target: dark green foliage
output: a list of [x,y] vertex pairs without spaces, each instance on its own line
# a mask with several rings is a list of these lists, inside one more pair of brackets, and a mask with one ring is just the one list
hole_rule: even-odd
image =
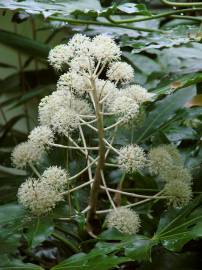
[[[202,170],[201,166],[202,154],[201,146],[202,124],[202,103],[199,95],[196,103],[191,103],[194,96],[201,94],[202,72],[201,56],[202,44],[201,20],[202,6],[195,9],[183,7],[183,11],[167,7],[160,1],[112,1],[84,0],[42,1],[0,1],[1,20],[0,39],[0,49],[2,58],[0,62],[0,263],[0,269],[38,270],[48,269],[57,270],[61,269],[108,270],[112,269],[165,270],[200,270],[200,253],[202,232],[201,183]],[[71,197],[71,205],[61,205],[47,217],[33,217],[16,203],[16,195],[19,185],[29,176],[33,176],[31,171],[19,170],[12,167],[10,156],[13,146],[27,139],[27,134],[37,123],[37,107],[40,99],[55,90],[56,79],[60,73],[56,74],[47,63],[47,56],[50,49],[56,44],[64,43],[77,32],[92,36],[101,33],[110,33],[120,45],[123,52],[122,58],[135,68],[135,81],[155,94],[154,103],[145,104],[144,123],[140,126],[132,128],[132,136],[130,127],[119,128],[115,144],[120,147],[132,142],[140,144],[147,150],[156,145],[173,143],[178,147],[186,167],[192,171],[194,197],[191,203],[183,209],[167,209],[165,202],[156,200],[136,207],[142,221],[140,234],[131,236],[122,234],[114,229],[107,229],[103,225],[101,234],[95,239],[87,234],[85,226],[85,216],[79,213],[88,203],[88,188],[75,192]],[[121,179],[124,190],[142,194],[153,195],[159,188],[154,178],[150,177],[147,172],[123,176],[121,171],[115,168],[106,168],[107,182],[116,189]],[[46,155],[38,168],[42,172],[49,164],[66,166],[67,159],[65,151],[57,150]],[[69,158],[69,170],[72,176],[86,165],[77,151],[71,151]],[[93,145],[97,142],[92,132],[88,130],[87,141]],[[101,194],[99,204],[107,207],[108,203],[105,196]],[[85,172],[77,181],[82,184],[86,179]],[[128,201],[132,200],[122,196],[122,203]],[[71,219],[59,219],[69,217],[70,213],[76,216]],[[104,216],[101,215],[101,222],[104,223]],[[165,13],[158,18],[154,16]],[[144,20],[140,21],[140,14]]]

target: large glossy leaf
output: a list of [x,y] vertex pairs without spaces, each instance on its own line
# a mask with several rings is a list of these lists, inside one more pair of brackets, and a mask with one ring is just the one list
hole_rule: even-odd
[[28,223],[27,229],[25,234],[24,235],[28,243],[28,245],[30,248],[34,248],[35,247],[47,239],[51,234],[54,230],[53,221],[51,218],[46,217],[44,218],[36,218],[31,221],[31,223]]
[[125,255],[130,258],[135,260],[144,261],[150,261],[151,259],[151,251],[152,247],[158,243],[158,241],[153,240],[146,237],[137,235],[133,237],[131,244],[127,244],[125,247]]
[[21,233],[23,226],[23,220],[25,215],[24,211],[19,205],[13,204],[6,204],[8,205],[4,205],[0,206],[0,249],[3,255],[4,253],[8,254],[14,252],[19,245],[19,242],[21,237]]
[[134,139],[136,143],[138,143],[144,141],[152,136],[157,132],[158,132],[159,128],[174,116],[177,110],[181,108],[195,95],[196,91],[194,88],[192,88],[188,87],[180,90],[161,100],[157,102],[154,110],[150,112],[145,122],[143,127],[135,133]]
[[193,74],[184,75],[179,76],[174,80],[170,81],[170,82],[165,84],[162,86],[156,88],[151,91],[157,94],[157,95],[164,94],[168,94],[179,89],[193,85],[198,83],[202,81],[202,73],[195,73]]
[[[6,270],[16,270],[14,269],[21,270],[44,270],[44,268],[43,268],[38,265],[33,264],[29,263],[23,263],[22,261],[18,260],[14,260],[8,259],[8,260],[6,263],[3,259],[0,263],[0,269],[3,270],[3,269]],[[0,258],[1,260],[1,256]]]
[[38,14],[42,13],[45,17],[55,14],[69,15],[71,13],[76,10],[86,11],[87,12],[90,10],[101,10],[101,6],[99,1],[98,0],[94,0],[93,2],[90,0],[80,0],[75,2],[74,0],[70,0],[50,1],[43,0],[39,1],[35,0],[26,0],[22,1],[10,0],[8,1],[4,1],[0,3],[0,8],[14,10],[25,10],[27,13],[32,14]]
[[130,261],[130,259],[125,257],[119,257],[114,255],[110,255],[108,256],[102,253],[104,251],[94,250],[89,253],[90,254],[80,253],[75,255],[64,261],[51,269],[52,270],[64,270],[68,269],[87,270],[91,269],[92,270],[109,270],[117,266],[121,263],[125,262]]
[[163,215],[160,220],[158,228],[156,234],[153,238],[159,239],[163,246],[172,251],[180,251],[185,244],[192,239],[195,239],[202,236],[202,230],[201,226],[202,222],[202,213],[201,209],[202,201],[202,196],[199,196],[191,203],[183,209],[174,209],[170,210]]
[[191,43],[192,39],[189,33],[193,33],[198,31],[198,27],[197,26],[183,25],[181,26],[173,27],[169,29],[166,29],[165,33],[154,33],[150,34],[143,38],[138,40],[134,40],[131,35],[121,37],[121,46],[126,47],[130,47],[132,48],[132,52],[137,53],[139,53],[143,51],[154,52],[158,54],[162,53],[160,49],[166,48],[170,48],[184,44]]

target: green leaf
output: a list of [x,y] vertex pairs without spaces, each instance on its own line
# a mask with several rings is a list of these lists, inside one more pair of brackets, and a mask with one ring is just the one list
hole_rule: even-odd
[[134,260],[142,261],[146,260],[147,261],[151,261],[151,248],[159,242],[155,240],[153,240],[143,236],[137,235],[138,236],[134,236],[131,244],[126,245],[125,250],[125,255],[130,258]]
[[24,263],[18,260],[12,260],[12,262],[9,258],[9,262],[5,262],[1,261],[0,264],[0,269],[2,270],[6,269],[5,270],[19,269],[20,270],[43,270],[45,269],[37,265],[29,263]]
[[131,14],[138,13],[144,15],[149,15],[151,14],[144,4],[139,4],[129,3],[125,3],[120,5],[119,6],[118,4],[117,9],[125,13]]
[[121,263],[126,262],[131,260],[131,259],[124,257],[118,257],[114,255],[108,256],[104,254],[102,250],[92,250],[89,254],[81,253],[77,254],[62,262],[56,266],[50,269],[53,270],[64,270],[69,269],[74,270],[72,269],[83,270],[90,270],[88,269],[95,270],[109,270],[117,266]]
[[124,234],[119,231],[118,230],[114,228],[111,228],[103,232],[99,235],[99,239],[104,240],[124,240],[130,238],[130,236]]
[[162,125],[168,122],[175,114],[177,110],[181,108],[195,95],[196,91],[194,88],[185,88],[178,91],[157,102],[154,110],[150,112],[144,123],[143,127],[139,129],[136,133],[134,137],[134,141],[137,143],[142,142],[154,135],[159,130]]
[[30,14],[38,14],[42,13],[45,17],[55,14],[70,15],[73,11],[78,10],[85,11],[87,12],[92,9],[97,10],[101,10],[101,6],[99,1],[98,0],[94,0],[93,2],[90,0],[80,0],[75,2],[74,0],[66,0],[54,1],[39,0],[41,1],[33,0],[28,0],[20,1],[11,0],[7,1],[4,1],[0,3],[0,8],[14,10],[23,10]]
[[201,208],[202,200],[202,196],[198,196],[196,199],[191,202],[188,206],[183,209],[172,209],[168,211],[161,217],[157,231],[153,239],[159,239],[163,246],[172,251],[180,251],[185,244],[192,239],[195,239],[202,236],[202,231],[200,227],[202,220],[202,212]]
[[14,204],[8,204],[0,206],[0,249],[3,255],[4,253],[8,254],[14,252],[16,252],[16,249],[19,245],[19,243],[23,226],[23,220],[25,216],[24,210],[18,205]]
[[31,223],[28,223],[27,230],[25,234],[23,235],[25,236],[27,241],[28,241],[28,245],[30,248],[34,248],[35,247],[47,239],[51,234],[54,230],[53,221],[51,218],[46,217],[44,218],[36,218],[31,221]]
[[156,93],[157,95],[164,94],[168,94],[173,91],[186,87],[196,84],[200,82],[202,82],[202,73],[200,72],[201,73],[197,73],[191,74],[178,76],[176,79],[171,81],[172,82],[167,83],[163,86],[155,88],[152,92]]
[[11,47],[16,50],[20,50],[23,53],[38,57],[46,58],[48,55],[50,48],[49,46],[32,39],[29,38],[15,33],[3,30],[0,30],[0,41],[1,43],[10,47]]

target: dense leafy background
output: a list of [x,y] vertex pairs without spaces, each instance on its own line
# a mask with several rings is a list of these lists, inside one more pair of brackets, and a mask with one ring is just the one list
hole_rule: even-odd
[[[40,1],[32,0],[16,1],[12,0],[6,1],[1,0],[0,5],[1,18],[0,38],[0,185],[0,269],[92,269],[101,270],[114,269],[165,270],[174,269],[193,270],[200,269],[201,259],[200,255],[202,230],[202,220],[201,199],[202,186],[200,181],[202,173],[201,164],[202,154],[201,145],[202,123],[202,44],[201,19],[202,12],[200,8],[184,13],[184,18],[180,13],[151,20],[127,23],[122,23],[117,21],[132,19],[138,20],[142,15],[146,18],[152,14],[177,11],[159,1],[114,1],[82,0]],[[37,123],[37,105],[40,98],[54,90],[57,76],[47,63],[47,56],[51,47],[67,40],[76,32],[83,32],[91,36],[100,33],[112,34],[123,50],[123,58],[135,67],[136,82],[157,93],[156,102],[152,105],[147,105],[145,122],[129,136],[131,130],[119,130],[116,143],[120,146],[133,141],[143,145],[146,149],[151,145],[158,145],[162,143],[175,143],[183,156],[185,164],[192,172],[194,180],[194,201],[184,209],[166,209],[165,203],[157,201],[136,208],[143,220],[140,234],[136,236],[121,235],[117,230],[103,230],[97,240],[91,239],[84,229],[84,217],[81,215],[71,222],[59,221],[58,217],[68,217],[69,207],[60,207],[48,217],[39,219],[29,216],[16,202],[16,192],[18,187],[31,172],[13,169],[10,159],[10,153],[16,144],[26,139],[27,134]],[[133,175],[125,178],[124,185],[127,190],[152,194],[158,189],[154,180],[145,175]],[[40,168],[42,170],[49,164],[65,163],[64,153],[60,151],[53,156],[47,156]],[[85,206],[87,202],[87,191],[76,192],[72,199],[75,208],[79,211],[79,205]],[[70,171],[75,174],[83,164],[80,155],[71,152]],[[122,172],[115,170],[108,173],[108,181],[116,186]],[[88,139],[92,139],[92,134],[88,134]]]

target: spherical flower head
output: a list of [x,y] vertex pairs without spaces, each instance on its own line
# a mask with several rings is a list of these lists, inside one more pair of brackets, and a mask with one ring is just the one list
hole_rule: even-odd
[[80,124],[78,115],[75,111],[70,108],[66,107],[61,107],[60,110],[56,111],[53,115],[51,123],[52,129],[56,132],[67,136],[73,131],[78,128]]
[[126,96],[122,95],[117,95],[114,100],[107,105],[108,107],[109,112],[111,112],[118,115],[119,119],[123,121],[123,123],[127,123],[136,118],[139,112],[139,105],[132,99]]
[[150,93],[144,88],[139,85],[132,85],[122,90],[124,95],[132,99],[139,104],[141,104],[147,101],[151,101],[154,94],[152,93]]
[[42,126],[51,126],[52,122],[52,118],[54,114],[55,113],[63,107],[70,107],[71,103],[74,98],[72,94],[68,91],[62,90],[60,91],[55,91],[50,95],[43,98],[40,103],[39,106],[38,111],[39,109],[39,121]]
[[111,211],[108,215],[107,214],[106,221],[108,228],[115,228],[121,232],[125,234],[131,234],[129,235],[135,234],[137,233],[140,227],[140,219],[137,213],[129,208],[120,207],[115,210]]
[[181,207],[180,208],[185,206],[189,203],[192,198],[192,190],[190,184],[180,181],[176,180],[178,181],[171,181],[167,183],[166,184],[164,188],[164,195],[169,197],[167,198],[168,202],[169,207],[170,205],[176,208],[179,207]]
[[68,64],[69,61],[73,54],[73,52],[71,48],[65,44],[62,44],[57,46],[51,50],[50,50],[48,58],[49,63],[57,70],[63,69],[62,68],[63,66]]
[[92,40],[91,51],[92,52],[91,55],[95,57],[97,60],[102,62],[105,61],[110,62],[114,60],[118,60],[120,58],[121,52],[119,46],[117,46],[113,39],[105,35],[98,35]]
[[166,182],[179,181],[190,184],[192,183],[192,177],[188,169],[184,168],[183,166],[173,165],[167,169],[161,172],[160,177],[162,180]]
[[72,109],[79,115],[92,115],[93,113],[91,105],[87,101],[83,99],[75,98],[72,103],[71,106]]
[[137,145],[130,145],[123,147],[119,150],[118,163],[124,171],[129,172],[129,173],[143,169],[145,167],[147,160],[143,149]]
[[89,70],[93,71],[95,67],[95,63],[93,58],[89,56],[89,57],[85,55],[80,55],[75,57],[74,57],[70,63],[70,66],[72,70],[77,71],[88,72]]
[[76,72],[72,70],[72,71],[66,73],[60,76],[60,77],[57,83],[57,90],[60,91],[66,91],[70,90],[74,93],[78,95],[83,95],[90,87],[90,86],[89,82],[85,76],[83,76]]
[[18,191],[18,200],[20,204],[21,204],[33,214],[37,216],[40,216],[46,214],[52,210],[53,209],[54,209],[57,203],[63,200],[63,195],[60,193],[55,189],[43,182],[33,178],[28,178],[20,187]]
[[108,80],[96,79],[95,82],[97,95],[99,99],[101,99],[107,96],[112,99],[112,95],[114,98],[115,94],[119,91],[118,90],[115,85],[115,84],[111,82]]
[[65,170],[59,167],[55,166],[51,166],[43,172],[41,180],[42,182],[48,184],[46,185],[50,185],[53,189],[59,190],[57,191],[63,192],[65,188],[67,185],[68,180],[68,176]]
[[173,164],[173,160],[171,156],[166,149],[162,146],[158,146],[158,147],[153,148],[149,151],[148,156],[148,165],[150,173],[154,175],[163,174],[168,171]]
[[173,160],[174,165],[177,165],[182,166],[183,164],[183,162],[180,154],[178,150],[174,145],[168,144],[167,145],[163,145],[160,147],[162,147],[169,153]]
[[75,34],[70,40],[68,43],[69,48],[73,51],[73,57],[78,56],[86,56],[90,55],[91,42],[90,38],[84,35],[80,34]]
[[34,163],[40,160],[44,152],[44,149],[37,147],[37,145],[32,143],[31,141],[27,141],[29,142],[25,142],[21,143],[15,147],[12,153],[11,158],[14,165],[18,168],[24,168],[30,163]]
[[33,129],[28,137],[32,144],[36,146],[36,148],[39,147],[44,148],[42,147],[46,147],[48,148],[50,143],[53,143],[54,137],[54,135],[52,131],[49,127],[45,126],[39,126]]
[[135,118],[133,119],[132,123],[130,123],[129,128],[131,128],[131,124],[132,124],[133,129],[136,130],[142,127],[144,123],[146,117],[146,113],[143,107],[141,106],[140,105],[139,112]]
[[107,77],[112,81],[114,81],[119,82],[119,81],[127,83],[133,80],[134,76],[134,71],[131,65],[128,64],[124,62],[113,62],[110,66],[110,67],[107,72]]

